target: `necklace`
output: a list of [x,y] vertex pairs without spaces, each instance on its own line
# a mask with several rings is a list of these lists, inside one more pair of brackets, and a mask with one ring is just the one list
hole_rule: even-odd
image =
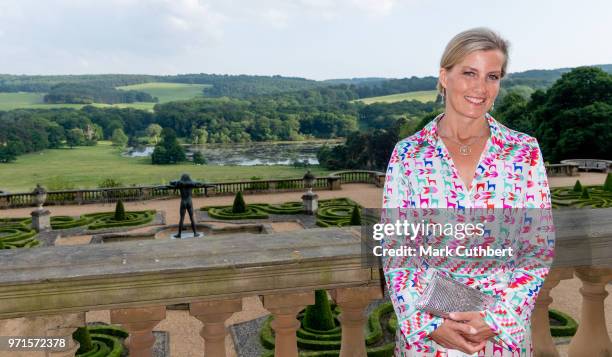
[[459,145],[459,153],[464,156],[467,156],[471,154],[471,150],[470,146],[475,143],[478,139],[485,137],[487,135],[480,135],[482,136],[478,136],[472,137],[469,143],[463,143],[449,136],[440,136],[441,138],[450,140],[452,142],[458,145]]

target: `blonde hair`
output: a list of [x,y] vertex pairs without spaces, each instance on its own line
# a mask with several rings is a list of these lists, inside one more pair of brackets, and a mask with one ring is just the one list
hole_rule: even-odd
[[[440,67],[449,70],[455,65],[460,62],[469,54],[475,51],[482,50],[500,50],[504,56],[504,62],[502,66],[501,77],[505,77],[508,61],[508,54],[509,42],[501,37],[500,35],[488,28],[482,27],[478,27],[461,32],[452,38],[446,47],[440,61]],[[438,79],[437,88],[441,95],[444,89]]]

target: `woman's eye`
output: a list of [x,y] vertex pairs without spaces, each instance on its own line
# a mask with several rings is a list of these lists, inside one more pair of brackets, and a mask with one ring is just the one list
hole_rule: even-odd
[[464,75],[470,76],[474,76],[475,74],[475,73],[471,71],[468,71],[464,72]]
[[499,80],[499,76],[497,75],[489,75],[489,79],[494,80]]

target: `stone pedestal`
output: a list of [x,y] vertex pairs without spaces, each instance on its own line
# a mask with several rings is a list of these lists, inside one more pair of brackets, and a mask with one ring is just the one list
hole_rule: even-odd
[[329,190],[341,190],[341,177],[339,176],[330,176],[328,177],[327,178]]
[[46,209],[38,209],[31,212],[32,220],[32,228],[38,232],[48,231],[51,230],[50,215],[50,211]]
[[318,195],[314,193],[311,190],[303,195],[302,194],[302,199],[304,207],[304,210],[306,214],[312,215],[316,214],[316,212],[318,208]]

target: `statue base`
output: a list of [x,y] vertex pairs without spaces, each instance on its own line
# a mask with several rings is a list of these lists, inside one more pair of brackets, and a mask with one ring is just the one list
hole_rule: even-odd
[[204,234],[200,232],[199,233],[198,231],[196,235],[193,234],[193,232],[183,232],[180,237],[178,237],[178,233],[171,236],[171,239],[181,239],[200,238],[204,236]]
[[318,207],[318,195],[310,191],[301,196],[304,208],[304,213],[310,215],[315,215],[317,211]]
[[51,231],[50,215],[50,211],[46,209],[38,209],[31,212],[32,220],[32,227],[35,231],[40,232]]

